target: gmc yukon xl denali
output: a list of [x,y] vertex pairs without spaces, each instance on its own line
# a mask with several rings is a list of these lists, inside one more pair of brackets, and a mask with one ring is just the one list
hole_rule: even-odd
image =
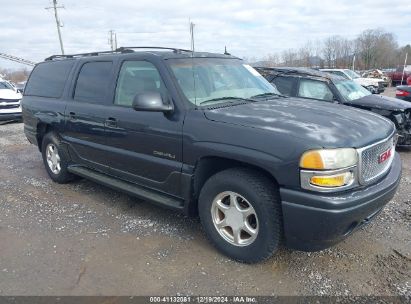
[[282,243],[297,250],[321,250],[340,241],[377,215],[393,196],[400,181],[401,161],[395,150],[395,125],[384,117],[357,109],[302,99],[284,97],[255,70],[234,56],[160,48],[120,48],[115,51],[50,57],[35,67],[28,81],[23,98],[24,129],[28,140],[39,147],[48,174],[54,182],[65,183],[80,176],[163,206],[182,211],[189,215],[199,215],[206,235],[221,252],[236,260],[251,263],[270,257]]

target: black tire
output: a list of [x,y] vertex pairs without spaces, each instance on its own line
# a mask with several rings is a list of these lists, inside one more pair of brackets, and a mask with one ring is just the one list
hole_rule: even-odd
[[[220,172],[209,178],[201,190],[198,204],[199,214],[203,227],[208,238],[218,250],[233,259],[241,262],[250,263],[254,263],[262,261],[272,256],[278,249],[282,240],[283,234],[283,229],[282,216],[278,186],[263,174],[257,171],[244,168],[232,168]],[[224,239],[217,230],[214,225],[211,213],[212,203],[214,199],[219,194],[228,191],[236,192],[246,199],[254,209],[258,218],[259,231],[256,238],[251,244],[241,247],[232,244]]]
[[[63,149],[61,141],[58,135],[54,132],[49,132],[43,137],[42,144],[42,152],[43,162],[48,173],[51,179],[55,182],[63,184],[73,180],[75,177],[73,174],[69,173],[67,169],[69,160],[68,156],[66,154],[65,149]],[[47,162],[46,150],[49,144],[51,144],[55,146],[58,152],[60,159],[60,170],[58,174],[54,173],[53,172]]]

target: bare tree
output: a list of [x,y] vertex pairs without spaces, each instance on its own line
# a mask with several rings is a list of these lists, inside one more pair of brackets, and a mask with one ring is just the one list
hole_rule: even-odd
[[295,66],[297,62],[297,52],[293,49],[289,49],[282,52],[282,56],[283,65],[286,66]]

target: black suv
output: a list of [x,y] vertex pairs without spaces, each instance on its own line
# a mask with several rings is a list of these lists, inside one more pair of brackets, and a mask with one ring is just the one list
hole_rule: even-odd
[[366,89],[354,81],[339,76],[334,74],[321,72],[316,70],[305,68],[255,68],[284,95],[341,104],[367,110],[383,116],[391,120],[395,125],[399,136],[397,146],[411,147],[411,103],[394,98],[381,95],[372,94]]
[[316,250],[333,245],[373,218],[394,195],[401,176],[401,160],[395,149],[395,125],[383,117],[352,108],[281,96],[258,72],[238,58],[228,55],[194,52],[177,49],[166,50],[160,48],[142,51],[138,48],[121,48],[116,51],[51,57],[36,66],[30,76],[23,99],[23,115],[26,138],[40,149],[47,172],[55,182],[64,183],[81,176],[161,205],[199,216],[207,236],[220,251],[237,260],[252,263],[272,256],[283,240],[291,249]]

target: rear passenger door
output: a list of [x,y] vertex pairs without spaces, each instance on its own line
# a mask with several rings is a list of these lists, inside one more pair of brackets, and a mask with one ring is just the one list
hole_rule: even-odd
[[77,163],[81,164],[100,171],[108,172],[109,168],[107,161],[106,140],[105,132],[106,124],[110,123],[108,116],[109,105],[110,103],[108,95],[113,84],[113,61],[89,61],[81,64],[77,71],[77,76],[72,86],[71,98],[67,104],[65,113],[66,125],[65,139],[67,140],[70,146],[70,153]]
[[170,113],[137,111],[132,108],[133,99],[136,94],[147,92],[159,92],[164,100],[172,103],[170,91],[171,82],[166,82],[161,75],[157,66],[143,57],[139,60],[125,60],[120,63],[116,88],[114,92],[110,114],[114,121],[112,125],[107,126],[107,145],[110,152],[107,157],[111,169],[110,174],[131,182],[154,189],[178,195],[181,187],[179,187],[182,164],[182,129],[184,113],[180,112],[178,108],[174,106],[174,111]]

